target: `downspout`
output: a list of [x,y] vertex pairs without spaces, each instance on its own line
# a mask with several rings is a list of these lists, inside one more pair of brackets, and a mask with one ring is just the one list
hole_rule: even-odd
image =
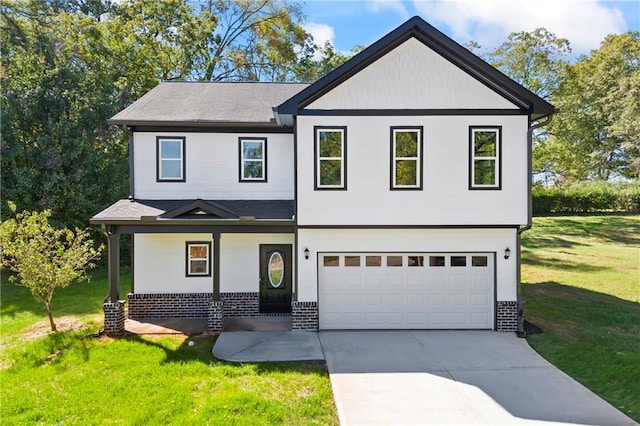
[[517,335],[522,338],[526,337],[526,333],[524,329],[524,302],[521,296],[521,269],[522,265],[521,256],[522,252],[521,241],[521,234],[532,228],[533,207],[532,186],[533,182],[532,157],[532,135],[534,130],[547,125],[551,122],[553,115],[549,115],[542,121],[529,125],[527,133],[527,171],[528,175],[527,190],[528,197],[527,202],[527,222],[525,226],[519,226],[517,232],[516,250],[517,268],[517,285],[518,319],[518,326]]

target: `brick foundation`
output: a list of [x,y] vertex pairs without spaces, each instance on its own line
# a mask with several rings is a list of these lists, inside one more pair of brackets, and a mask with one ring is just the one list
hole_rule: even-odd
[[518,331],[518,301],[496,301],[496,331]]
[[319,327],[318,316],[318,306],[317,302],[300,302],[294,301],[292,304],[292,331],[318,331]]
[[226,292],[220,294],[220,298],[224,303],[224,317],[254,317],[260,315],[259,308],[259,292]]
[[115,302],[108,302],[103,304],[104,316],[104,331],[108,334],[119,334],[124,332],[125,312],[125,301],[119,301]]
[[128,296],[129,305],[128,308],[128,317],[132,319],[153,318],[208,318],[210,305],[213,300],[212,293],[183,293],[161,294],[130,294]]
[[211,301],[209,307],[207,331],[218,332],[222,331],[223,326],[224,310],[224,301]]

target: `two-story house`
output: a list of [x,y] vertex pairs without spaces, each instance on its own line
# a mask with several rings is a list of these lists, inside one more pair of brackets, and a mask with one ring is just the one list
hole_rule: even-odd
[[225,316],[291,315],[293,330],[344,329],[478,329],[517,330],[520,234],[531,222],[531,129],[548,122],[555,108],[513,81],[422,20],[414,17],[314,84],[164,82],[110,120],[130,133],[131,198],[119,201],[93,217],[91,223],[103,226],[109,241],[110,295],[104,305],[106,331],[121,332],[125,316],[118,280],[120,234],[132,234],[132,282],[127,301],[131,318],[188,317],[208,318],[210,330],[220,330]]

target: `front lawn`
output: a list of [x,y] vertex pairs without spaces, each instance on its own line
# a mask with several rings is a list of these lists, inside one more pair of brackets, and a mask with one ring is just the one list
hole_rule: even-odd
[[543,334],[531,335],[527,338],[532,347],[551,362],[634,419],[640,422],[640,296],[640,216],[593,215],[587,216],[535,217],[533,229],[523,234],[523,292],[526,319],[544,330]]
[[[291,363],[234,364],[213,360],[211,352],[215,337],[205,336],[189,338],[175,336],[155,337],[99,338],[87,336],[96,332],[101,324],[101,300],[107,292],[106,274],[98,272],[91,284],[78,284],[58,291],[54,299],[54,314],[68,331],[47,335],[45,310],[34,302],[26,291],[2,280],[0,383],[2,388],[0,415],[3,425],[46,424],[213,424],[217,425],[250,424],[338,424],[326,368],[320,364]],[[128,277],[125,272],[121,282],[128,283]]]

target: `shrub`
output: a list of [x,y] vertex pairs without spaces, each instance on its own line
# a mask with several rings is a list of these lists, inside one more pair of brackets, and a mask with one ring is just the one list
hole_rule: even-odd
[[532,191],[533,199],[533,214],[560,213],[616,212],[640,212],[640,181],[621,182],[583,181],[566,185],[562,187],[546,187],[535,184]]

